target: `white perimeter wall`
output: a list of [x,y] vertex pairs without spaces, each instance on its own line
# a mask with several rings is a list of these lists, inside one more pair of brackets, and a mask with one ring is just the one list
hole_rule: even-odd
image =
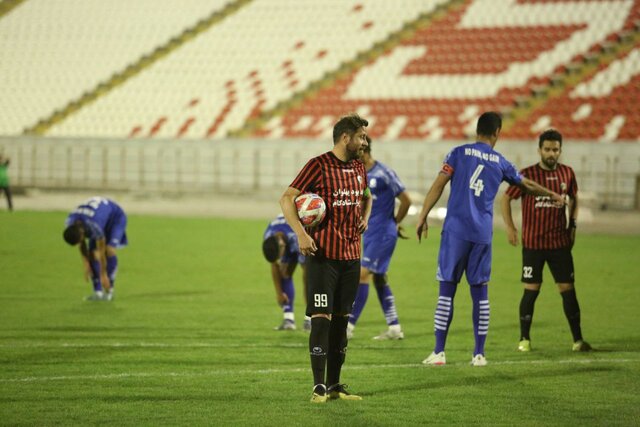
[[[283,191],[308,159],[331,148],[332,142],[303,141],[235,140],[223,141],[113,140],[18,137],[14,138],[1,137],[0,150],[11,158],[9,173],[12,186],[54,189],[119,190],[161,192],[212,192],[245,193]],[[581,193],[595,204],[618,208],[633,208],[636,203],[640,173],[640,146],[637,142],[605,144],[600,143],[567,141],[561,161],[573,167],[577,175]],[[464,142],[456,141],[435,143],[420,141],[374,141],[373,156],[395,169],[410,191],[425,193],[439,170],[443,158],[451,148]],[[499,141],[496,148],[520,169],[538,161],[537,142]]]

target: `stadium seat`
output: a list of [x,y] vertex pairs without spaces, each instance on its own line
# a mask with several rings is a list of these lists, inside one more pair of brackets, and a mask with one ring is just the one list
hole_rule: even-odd
[[[3,17],[0,29],[1,67],[6,83],[0,87],[0,96],[11,103],[13,109],[0,120],[0,135],[17,135],[60,110],[66,116],[45,131],[50,136],[71,136],[182,138],[221,138],[245,128],[261,136],[272,134],[287,137],[319,137],[318,127],[329,118],[367,107],[376,120],[371,134],[408,139],[433,134],[421,127],[431,118],[437,118],[441,138],[467,138],[471,118],[462,114],[472,105],[476,111],[527,106],[531,97],[545,98],[548,87],[601,56],[631,42],[640,21],[640,1],[536,2],[505,1],[502,8],[489,7],[492,0],[467,0],[462,6],[449,9],[447,0],[348,3],[336,0],[300,5],[293,0],[254,0],[214,21],[210,18],[230,4],[227,0],[185,1],[177,8],[172,0],[140,0],[124,7],[120,3],[95,0],[71,0],[64,2],[30,0]],[[504,132],[507,137],[530,137],[532,126],[546,115],[570,137],[599,139],[613,119],[618,131],[609,131],[616,141],[640,136],[634,108],[638,93],[638,43],[634,49],[623,50],[613,62],[600,64],[597,72],[564,91]],[[275,128],[259,129],[248,125],[261,115],[283,115]],[[67,107],[84,94],[100,95],[72,110]],[[585,102],[591,105],[588,117],[571,118]],[[420,20],[442,5],[443,14],[434,20]],[[133,64],[138,64],[131,77],[113,78]],[[340,26],[340,32],[326,30]]]

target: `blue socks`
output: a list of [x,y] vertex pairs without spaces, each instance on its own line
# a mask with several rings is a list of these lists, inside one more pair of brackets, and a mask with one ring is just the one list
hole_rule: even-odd
[[395,306],[394,297],[388,284],[384,284],[386,285],[380,287],[376,286],[376,289],[378,296],[385,318],[386,322],[388,326],[397,325],[399,324],[399,321],[396,308]]
[[355,326],[363,310],[369,295],[369,283],[360,283],[357,292],[353,307],[350,315],[349,316],[349,323]]
[[[90,263],[93,275],[92,280],[93,287],[95,292],[102,292],[103,290],[100,277],[100,262],[96,260],[91,260]],[[111,257],[106,257],[106,267],[107,275],[111,283],[111,288],[113,289],[115,281],[115,275],[116,277],[118,263],[117,256]]]
[[[473,323],[475,341],[474,356],[480,354],[484,355],[484,348],[489,326],[490,311],[488,295],[488,286],[485,284],[470,286],[470,290],[473,307],[472,317]],[[456,284],[449,282],[440,282],[440,288],[438,302],[434,318],[435,334],[436,342],[434,352],[437,353],[444,351],[448,332],[453,316],[453,303],[457,287]]]
[[289,300],[288,304],[283,305],[283,313],[293,313],[294,301],[295,294],[294,283],[292,278],[283,278],[280,283],[282,290],[287,296]]
[[448,332],[453,316],[454,310],[454,306],[453,302],[457,288],[457,284],[450,282],[440,282],[439,295],[438,301],[434,317],[434,321],[435,337],[436,341],[434,351],[436,354],[444,351]]
[[488,287],[485,283],[480,285],[475,285],[469,286],[473,304],[473,310],[472,314],[475,342],[475,347],[473,355],[484,354],[484,348],[489,326],[490,310],[488,295]]
[[[380,304],[384,314],[387,326],[398,325],[399,321],[396,308],[393,294],[389,286],[385,284],[386,285],[380,287],[376,286],[376,290]],[[363,310],[369,295],[369,283],[360,283],[357,292],[351,314],[349,316],[349,323],[355,326]]]

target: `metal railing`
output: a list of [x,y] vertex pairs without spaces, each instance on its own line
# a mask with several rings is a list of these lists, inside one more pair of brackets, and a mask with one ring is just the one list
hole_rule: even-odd
[[[313,156],[332,149],[331,141],[251,140],[237,139],[224,141],[144,140],[110,140],[27,137],[0,138],[0,149],[12,159],[9,174],[12,186],[57,189],[114,190],[187,193],[204,192],[248,193],[285,189],[307,160]],[[576,173],[581,193],[590,195],[597,206],[615,208],[633,208],[636,202],[638,177],[640,173],[640,144],[634,143],[601,144],[592,142],[568,142],[565,146],[561,161],[573,167]],[[429,187],[439,170],[444,157],[451,148],[465,142],[453,141],[436,143],[421,141],[375,141],[373,148],[374,157],[395,169],[409,190],[424,193]],[[496,149],[521,168],[539,161],[536,142],[500,141]]]

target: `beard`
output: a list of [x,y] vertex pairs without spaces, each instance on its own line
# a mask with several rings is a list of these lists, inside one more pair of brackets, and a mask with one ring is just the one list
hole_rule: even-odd
[[557,164],[557,160],[554,158],[550,157],[543,160],[543,163],[550,169],[555,169],[555,168]]
[[348,145],[346,150],[349,162],[351,160],[362,160],[362,158],[364,151],[364,147],[360,146],[359,148],[355,148],[351,147]]

